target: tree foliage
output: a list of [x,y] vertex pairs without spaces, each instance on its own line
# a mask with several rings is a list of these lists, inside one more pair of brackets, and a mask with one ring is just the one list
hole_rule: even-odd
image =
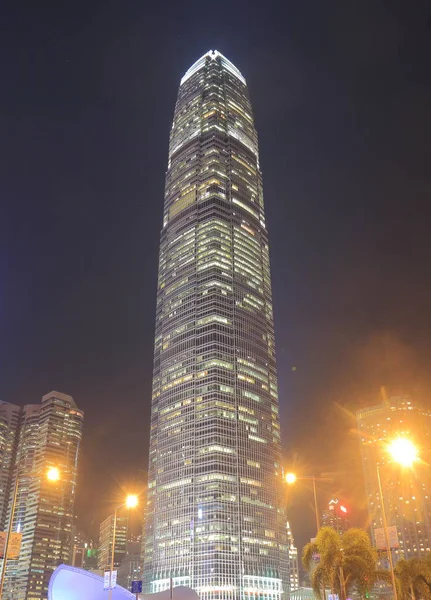
[[340,600],[346,600],[354,586],[361,597],[365,597],[366,593],[372,588],[376,580],[380,578],[380,573],[377,569],[377,551],[372,547],[369,537],[363,530],[354,528],[348,530],[340,536],[332,527],[323,527],[319,531],[315,540],[304,547],[302,559],[305,569],[310,573],[313,590],[320,600],[325,597],[325,589],[329,589],[333,595],[338,593]]
[[411,558],[407,560],[403,559],[399,560],[395,566],[395,572],[397,585],[397,589],[399,600],[431,600],[431,592],[430,588],[431,582],[431,561],[429,556],[425,559],[415,558]]

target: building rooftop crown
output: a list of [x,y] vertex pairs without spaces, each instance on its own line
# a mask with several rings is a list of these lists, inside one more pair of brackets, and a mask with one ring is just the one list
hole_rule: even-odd
[[42,399],[42,403],[46,402],[52,399],[58,399],[71,405],[71,407],[76,408],[77,408],[75,401],[74,401],[72,396],[62,393],[55,391],[51,391],[43,396]]
[[245,86],[246,81],[241,73],[234,64],[230,61],[217,50],[209,50],[189,68],[181,80],[181,85],[187,81],[192,75],[205,66],[207,60],[216,60],[219,58],[223,67],[240,80]]

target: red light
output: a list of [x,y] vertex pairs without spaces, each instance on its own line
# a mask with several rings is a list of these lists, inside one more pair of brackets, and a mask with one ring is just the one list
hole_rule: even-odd
[[340,509],[343,513],[347,513],[347,509],[343,506],[341,504]]

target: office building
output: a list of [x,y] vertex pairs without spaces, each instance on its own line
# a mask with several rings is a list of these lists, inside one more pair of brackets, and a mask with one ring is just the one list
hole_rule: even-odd
[[289,560],[289,593],[299,589],[299,573],[298,550],[296,546],[295,546],[293,534],[290,525],[288,521],[286,525],[287,536],[287,540]]
[[[59,564],[71,562],[72,556],[74,511],[77,471],[83,424],[83,413],[77,407],[72,397],[58,392],[51,392],[43,397],[41,404],[24,406],[20,409],[16,453],[12,468],[12,479],[9,492],[6,527],[12,517],[12,531],[23,534],[19,558],[7,560],[5,586],[2,600],[39,600],[47,598],[48,583],[52,573]],[[53,466],[59,469],[59,481],[49,481],[46,476],[48,469]],[[11,512],[15,483],[17,492],[17,499],[13,516]]]
[[191,586],[203,600],[233,600],[258,595],[263,600],[278,600],[287,587],[288,562],[281,463],[280,432],[268,237],[266,226],[257,138],[246,81],[238,69],[218,51],[210,51],[193,64],[181,79],[171,132],[159,261],[144,570],[146,592],[157,592],[168,588],[171,577],[175,585]]
[[349,529],[350,525],[348,517],[348,510],[344,504],[336,498],[329,501],[328,508],[323,511],[321,523],[321,527],[331,527],[337,531],[340,535]]
[[85,568],[85,561],[87,549],[89,545],[87,536],[81,531],[78,531],[75,526],[74,530],[73,540],[72,561],[71,562],[72,566],[76,566],[78,568]]
[[87,535],[80,531],[75,533],[74,539],[71,565],[88,570],[93,569],[98,570],[98,565],[97,561],[98,549],[91,538],[90,539]]
[[86,550],[85,546],[74,544],[73,546],[72,559],[72,563],[71,561],[72,566],[74,566],[78,568],[85,568],[85,564]]
[[[112,548],[114,528],[114,515],[110,515],[100,525],[98,556],[98,568],[101,569],[109,568],[111,564]],[[114,559],[114,567],[118,567],[126,554],[126,546],[128,538],[128,514],[123,515],[117,515],[116,524]]]
[[[431,484],[429,464],[431,443],[431,411],[420,407],[408,396],[398,396],[390,398],[379,405],[357,411],[357,421],[361,447],[364,475],[368,505],[371,534],[375,543],[375,530],[383,528],[382,513],[382,499],[379,493],[377,474],[377,463],[379,463],[388,527],[397,526],[398,544],[394,542],[393,555],[395,560],[402,557],[422,556],[431,549]],[[415,463],[411,469],[394,464],[385,450],[385,444],[396,437],[408,437],[418,446],[422,461]]]
[[141,541],[134,541],[128,540],[126,544],[126,553],[124,556],[118,569],[118,579],[117,577],[118,584],[127,589],[130,590],[132,581],[142,580],[141,544]]

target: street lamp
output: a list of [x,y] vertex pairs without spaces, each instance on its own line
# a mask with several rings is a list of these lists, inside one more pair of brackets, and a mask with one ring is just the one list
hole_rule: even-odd
[[290,472],[286,474],[285,479],[286,483],[290,485],[295,483],[297,479],[297,476],[293,473]]
[[60,477],[60,472],[58,468],[54,466],[50,466],[47,471],[46,476],[48,480],[54,482],[59,481]]
[[387,450],[393,461],[401,465],[402,467],[411,468],[414,462],[419,461],[418,450],[411,440],[402,437],[398,437],[391,441],[387,446]]
[[138,496],[136,495],[128,495],[126,498],[125,506],[129,509],[134,508],[138,506]]
[[113,532],[111,553],[110,570],[110,584],[109,591],[108,600],[112,600],[112,579],[114,568],[115,545],[116,541],[117,515],[117,511],[125,507],[129,510],[138,506],[138,496],[134,494],[127,495],[124,503],[119,506],[115,508],[114,513]]
[[[392,459],[392,461],[406,468],[412,467],[413,463],[419,460],[418,451],[415,445],[408,438],[398,437],[386,444],[386,451]],[[394,600],[398,600],[393,560],[389,540],[388,527],[380,471],[380,465],[377,461],[376,468],[378,485],[381,502],[382,516],[384,534],[390,569]]]
[[285,475],[285,480],[288,485],[295,484],[298,479],[303,480],[312,480],[314,500],[314,508],[316,523],[317,533],[320,528],[320,523],[318,507],[317,498],[316,484],[316,480],[315,475],[303,477],[297,477],[295,473],[290,472]]
[[[15,510],[19,487],[19,483],[22,477],[28,476],[32,476],[36,473],[19,473],[19,469],[18,467],[15,481],[14,490],[11,509],[6,540],[4,554],[0,584],[0,600],[3,595],[3,590],[10,542],[12,535],[13,522],[15,513]],[[51,482],[57,482],[60,478],[60,470],[54,466],[50,466],[47,470],[45,474],[46,479]]]

